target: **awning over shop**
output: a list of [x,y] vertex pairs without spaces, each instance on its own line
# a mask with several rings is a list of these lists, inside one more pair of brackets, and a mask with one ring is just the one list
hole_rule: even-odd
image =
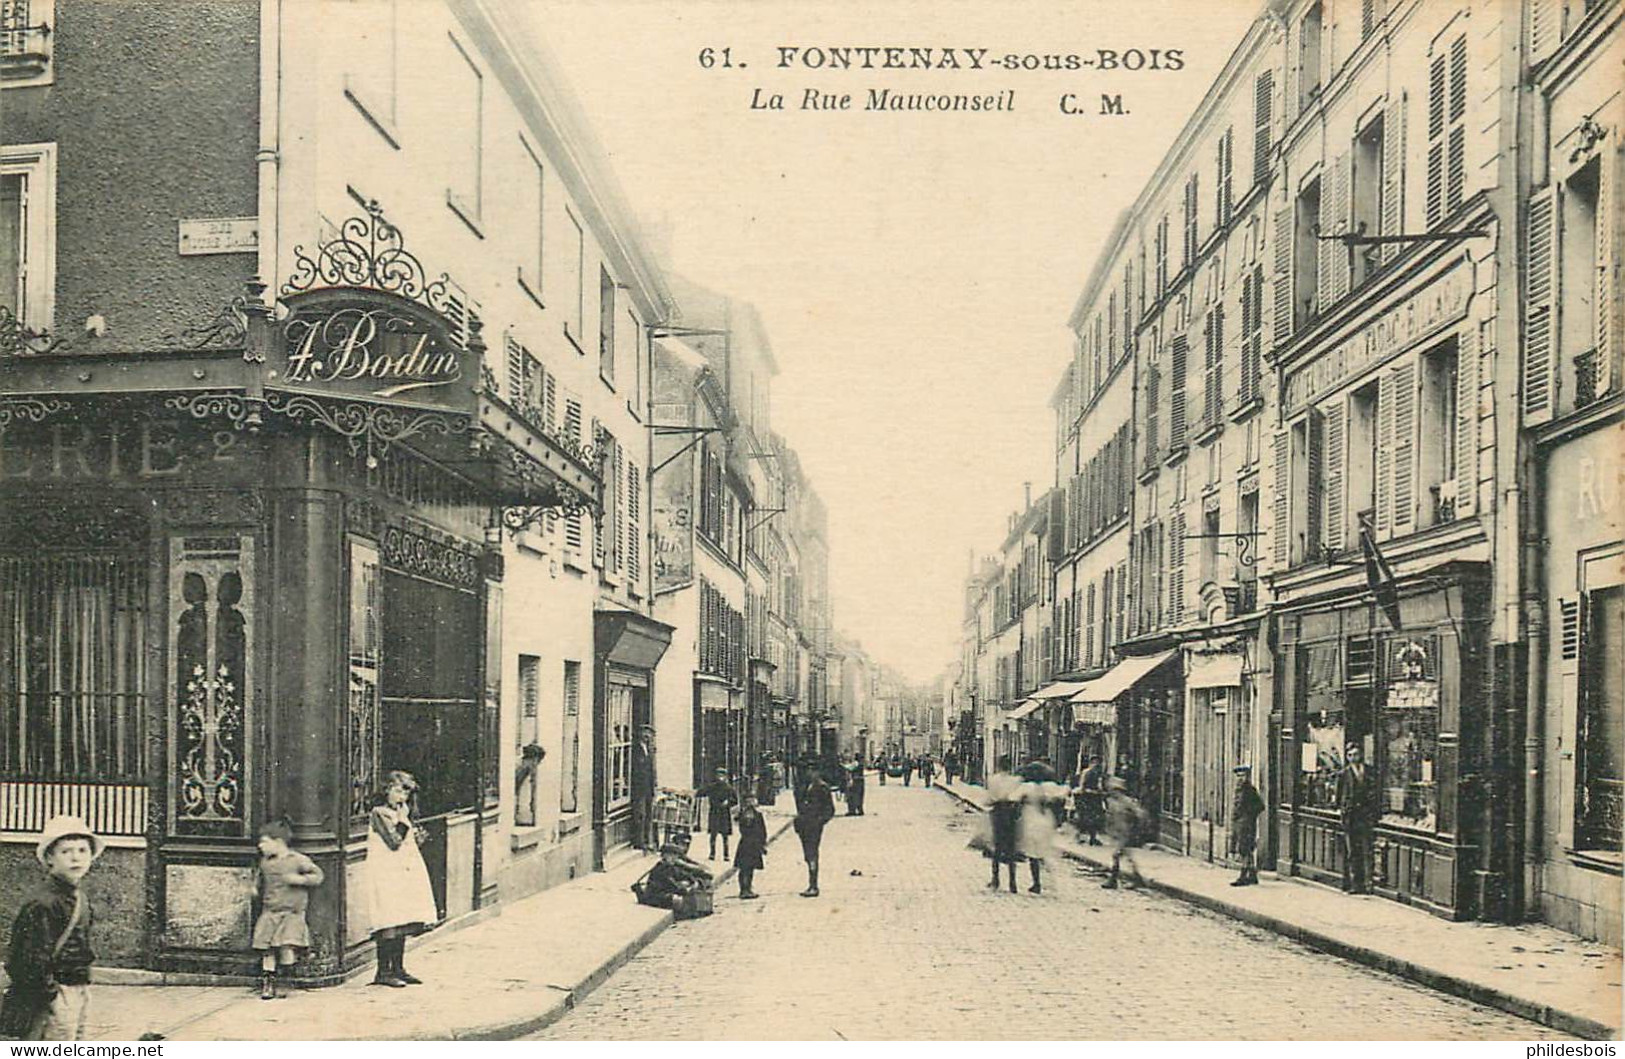
[[1192,688],[1239,687],[1241,683],[1243,658],[1240,654],[1224,653],[1220,654],[1191,654],[1186,680],[1186,687]]
[[1005,715],[1005,719],[1018,720],[1031,715],[1045,704],[1043,700],[1031,698],[1023,701]]
[[1074,725],[1090,725],[1115,726],[1116,716],[1116,705],[1109,703],[1078,702],[1072,704],[1072,720]]
[[1171,649],[1151,655],[1131,657],[1124,659],[1102,676],[1089,682],[1070,698],[1072,703],[1110,703],[1178,654],[1177,649]]
[[1053,682],[1034,692],[1029,698],[1042,700],[1063,699],[1069,698],[1077,692],[1087,686],[1086,680],[1076,682]]

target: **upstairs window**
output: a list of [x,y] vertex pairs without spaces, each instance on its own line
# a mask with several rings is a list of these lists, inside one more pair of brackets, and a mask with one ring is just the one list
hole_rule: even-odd
[[1429,75],[1428,132],[1426,210],[1428,228],[1437,227],[1460,206],[1465,194],[1465,118],[1467,63],[1466,38],[1461,34],[1443,51],[1434,54],[1430,60]]
[[1182,269],[1187,270],[1195,267],[1200,242],[1199,237],[1199,202],[1198,175],[1193,173],[1188,177],[1185,187],[1183,215],[1183,246]]
[[1423,527],[1452,521],[1456,516],[1458,491],[1466,484],[1456,482],[1456,439],[1458,388],[1458,353],[1456,340],[1452,338],[1431,350],[1421,358],[1418,470],[1421,482],[1419,524]]
[[0,149],[0,314],[12,314],[32,333],[48,332],[52,325],[55,259],[55,144],[6,146]]
[[449,167],[448,203],[467,223],[477,226],[481,215],[483,152],[483,77],[467,52],[453,39],[451,60],[447,65],[449,81],[444,103],[444,120],[440,126],[444,156]]
[[[352,0],[341,9],[349,28],[349,46],[344,49],[344,94],[370,123],[394,146],[400,147],[399,136],[395,126],[397,100],[398,0]],[[11,0],[0,0],[9,6]]]
[[0,79],[8,85],[41,85],[51,83],[52,27],[54,8],[53,0],[0,0]]
[[[1385,180],[1384,167],[1384,119],[1379,115],[1361,131],[1355,141],[1352,168],[1351,231],[1357,235],[1372,236],[1385,233],[1382,218]],[[1381,244],[1363,244],[1353,248],[1351,255],[1352,287],[1358,287],[1377,271],[1383,257]]]
[[566,215],[570,225],[570,240],[569,249],[573,259],[569,262],[571,281],[571,286],[566,292],[565,307],[566,316],[564,324],[565,333],[577,346],[579,352],[586,353],[580,346],[583,334],[585,245],[583,227],[572,211],[567,210]]
[[521,188],[522,205],[521,224],[528,228],[531,236],[518,272],[519,281],[539,303],[544,293],[543,285],[545,252],[545,169],[540,159],[527,143],[522,142],[523,159],[526,176]]
[[1155,296],[1160,299],[1168,287],[1169,267],[1168,259],[1169,251],[1169,219],[1165,213],[1158,222],[1155,232],[1155,267],[1156,271]]
[[1295,208],[1291,282],[1293,294],[1292,316],[1293,330],[1301,329],[1313,321],[1316,315],[1320,256],[1319,228],[1322,194],[1321,181],[1318,177],[1303,188],[1298,195]]
[[1319,96],[1322,86],[1322,39],[1324,12],[1322,4],[1317,2],[1306,12],[1299,26],[1299,60],[1300,110],[1305,109]]
[[1216,167],[1216,223],[1221,227],[1227,225],[1231,220],[1232,205],[1233,130],[1228,127],[1218,141]]
[[1253,153],[1253,166],[1252,177],[1254,185],[1262,185],[1268,180],[1270,169],[1271,128],[1273,117],[1273,71],[1266,70],[1258,75],[1255,81]]
[[607,270],[600,266],[599,319],[599,371],[602,378],[612,384],[615,379],[615,303],[616,287]]

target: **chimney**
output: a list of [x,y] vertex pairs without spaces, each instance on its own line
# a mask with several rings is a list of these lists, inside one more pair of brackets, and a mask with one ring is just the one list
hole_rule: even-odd
[[1031,509],[1032,503],[1032,485],[1031,481],[1027,481],[1023,483],[1024,485],[1024,512]]

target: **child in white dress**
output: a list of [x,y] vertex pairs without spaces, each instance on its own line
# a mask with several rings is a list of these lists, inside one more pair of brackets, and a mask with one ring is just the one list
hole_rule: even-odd
[[439,916],[425,863],[419,845],[409,803],[418,786],[412,774],[398,770],[385,773],[382,790],[369,817],[366,869],[363,874],[371,928],[376,942],[377,971],[373,984],[398,988],[422,983],[403,967],[406,938],[423,931],[438,921]]

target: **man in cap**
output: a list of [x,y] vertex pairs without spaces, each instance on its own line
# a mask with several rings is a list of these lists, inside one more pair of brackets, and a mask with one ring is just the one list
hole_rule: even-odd
[[800,771],[801,781],[795,792],[796,814],[793,825],[801,841],[808,874],[808,886],[800,895],[806,897],[819,897],[819,862],[821,839],[825,826],[835,815],[831,790],[820,775],[815,762],[809,758]]
[[710,890],[713,885],[712,875],[705,868],[687,856],[687,842],[673,836],[660,847],[661,860],[632,888],[640,904],[672,910],[679,899],[701,889]]
[[1243,764],[1235,766],[1236,785],[1232,801],[1230,845],[1241,866],[1239,877],[1230,884],[1233,886],[1255,885],[1259,882],[1256,865],[1257,822],[1265,807],[1264,801],[1252,782],[1250,765]]
[[1338,778],[1337,796],[1341,817],[1344,859],[1343,868],[1343,889],[1349,893],[1369,894],[1375,817],[1375,794],[1373,780],[1363,760],[1363,747],[1358,743],[1349,743],[1346,747],[1345,765]]
[[10,983],[0,1017],[0,1036],[10,1035],[29,1040],[73,1041],[82,1038],[88,1017],[90,970],[94,957],[91,941],[91,909],[79,885],[105,846],[79,816],[56,816],[47,823],[36,845],[36,857],[47,872],[45,883],[21,904],[10,937],[6,968]]

